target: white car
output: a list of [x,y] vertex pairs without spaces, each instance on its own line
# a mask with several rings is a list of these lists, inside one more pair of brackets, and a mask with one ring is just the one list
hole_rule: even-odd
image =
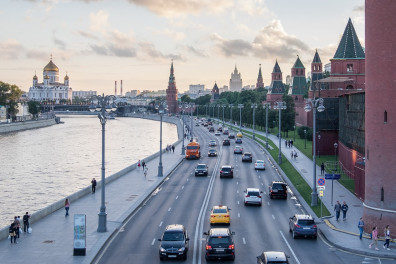
[[262,191],[261,191],[257,188],[247,188],[244,192],[244,204],[245,206],[249,204],[255,204],[261,206],[262,204],[262,197],[261,195]]
[[221,134],[221,132],[220,131],[216,131],[215,134],[216,136],[220,136]]
[[216,140],[210,140],[209,145],[210,146],[212,147],[217,145],[216,142]]
[[257,160],[255,163],[255,170],[265,170],[265,164],[263,160]]

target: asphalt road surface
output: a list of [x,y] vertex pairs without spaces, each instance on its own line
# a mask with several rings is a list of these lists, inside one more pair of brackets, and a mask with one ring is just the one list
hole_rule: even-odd
[[[304,238],[294,239],[289,231],[289,217],[296,213],[306,213],[289,188],[288,200],[270,199],[268,195],[268,186],[274,180],[282,180],[262,149],[251,140],[244,138],[241,146],[247,151],[253,153],[253,163],[242,163],[241,155],[233,154],[235,143],[231,139],[231,146],[222,146],[222,141],[225,135],[216,136],[203,126],[194,127],[194,135],[198,137],[201,148],[202,156],[200,160],[185,160],[154,194],[128,221],[101,252],[98,263],[160,263],[159,254],[159,240],[166,226],[170,224],[181,224],[186,227],[190,241],[187,261],[166,259],[165,263],[178,263],[182,262],[195,264],[206,263],[205,256],[205,237],[202,232],[210,230],[209,217],[211,207],[215,205],[227,205],[230,209],[231,223],[229,227],[234,232],[235,250],[235,258],[234,263],[256,263],[256,257],[264,251],[284,251],[289,257],[289,263],[306,264],[327,263],[331,264],[376,263],[392,263],[391,260],[372,258],[341,251],[330,246],[319,236],[317,240]],[[263,206],[244,206],[243,199],[243,191],[247,188],[259,188],[263,193]],[[220,166],[228,164],[234,166],[234,178],[230,179],[219,177]],[[194,168],[199,163],[206,163],[209,168],[209,177],[194,177]],[[207,157],[208,145],[210,139],[217,139],[218,157]],[[266,171],[254,171],[254,162],[257,158],[265,161]],[[229,259],[214,262],[217,263],[230,263]]]

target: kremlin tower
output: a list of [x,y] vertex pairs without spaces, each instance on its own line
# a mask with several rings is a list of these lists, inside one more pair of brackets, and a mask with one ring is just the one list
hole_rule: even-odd
[[170,72],[168,87],[166,91],[166,97],[168,108],[168,112],[171,113],[177,113],[178,108],[178,104],[177,97],[178,91],[176,88],[176,84],[175,80],[173,64],[173,60],[172,60]]
[[261,64],[259,64],[259,71],[256,85],[256,89],[259,88],[264,88],[263,78],[262,75],[261,68]]
[[271,83],[269,91],[268,90],[266,101],[272,104],[276,101],[281,100],[285,91],[285,89],[284,85],[282,81],[282,73],[278,63],[276,59],[276,62],[273,69]]

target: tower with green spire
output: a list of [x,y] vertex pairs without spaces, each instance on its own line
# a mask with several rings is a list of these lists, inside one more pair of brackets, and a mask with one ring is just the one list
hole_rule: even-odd
[[273,69],[272,76],[271,84],[269,90],[267,94],[267,98],[266,98],[268,102],[274,102],[278,100],[281,100],[283,95],[285,92],[285,88],[284,84],[282,80],[282,72],[278,63],[276,59],[276,62]]
[[306,93],[307,89],[307,83],[305,75],[305,68],[300,59],[298,55],[296,61],[291,70],[291,82],[288,94],[296,98],[300,96],[302,101],[302,96]]

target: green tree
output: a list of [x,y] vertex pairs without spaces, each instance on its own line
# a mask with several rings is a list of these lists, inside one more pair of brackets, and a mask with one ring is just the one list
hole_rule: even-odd
[[34,116],[32,117],[38,117],[38,115],[40,108],[40,103],[36,101],[29,101],[28,104],[28,112]]
[[195,104],[201,105],[205,105],[209,103],[210,103],[211,96],[210,94],[206,94],[208,95],[201,96],[196,99],[195,100]]
[[0,105],[8,106],[8,113],[13,119],[19,111],[18,108],[18,102],[23,93],[23,92],[19,87],[15,85],[11,85],[7,83],[0,81]]
[[183,95],[181,98],[181,102],[184,103],[188,103],[192,102],[192,99],[187,95]]

